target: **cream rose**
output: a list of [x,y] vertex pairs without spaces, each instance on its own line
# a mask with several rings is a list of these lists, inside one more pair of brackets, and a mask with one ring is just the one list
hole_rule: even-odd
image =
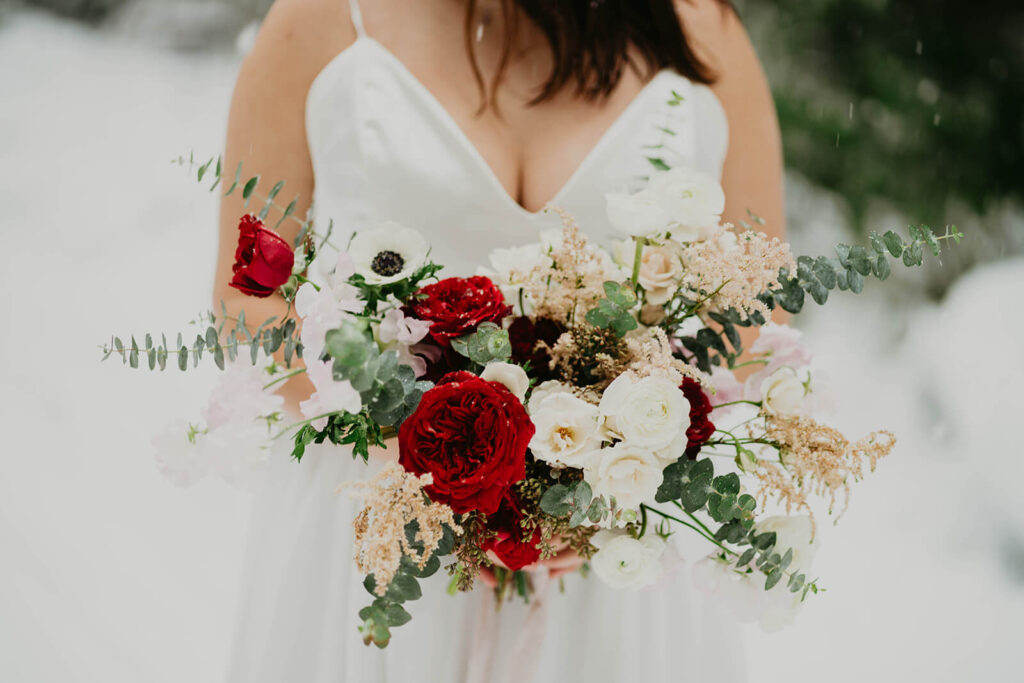
[[525,397],[531,383],[526,373],[520,366],[503,362],[490,362],[480,374],[481,379],[500,383],[507,387],[521,402],[525,402]]
[[[683,267],[680,245],[674,241],[668,240],[661,244],[644,246],[638,273],[638,282],[644,287],[647,303],[658,305],[668,302],[678,289],[679,281],[683,275]],[[627,271],[631,271],[635,261],[635,246],[632,242],[620,241],[613,244],[613,257]]]
[[806,391],[803,383],[791,367],[781,367],[763,380],[760,387],[763,409],[770,415],[785,417],[793,416],[800,412]]
[[537,385],[532,391],[527,405],[528,411],[533,416],[539,409],[540,403],[550,395],[558,393],[567,393],[572,394],[572,387],[569,385],[556,380],[549,380]]
[[620,442],[613,446],[592,452],[587,458],[584,477],[596,496],[614,497],[618,506],[625,509],[638,508],[643,502],[653,502],[656,493],[663,480],[663,466],[661,460],[649,449],[626,442]]
[[591,565],[599,578],[611,587],[616,589],[645,587],[655,583],[661,576],[663,572],[661,561],[666,545],[662,539],[652,535],[647,535],[637,540],[623,531],[601,530],[592,537],[591,542],[598,550],[591,560]]
[[537,431],[530,443],[530,449],[535,457],[553,465],[558,464],[583,469],[588,455],[601,447],[602,435],[599,420],[599,412],[597,407],[569,393],[554,392],[547,395],[538,403],[531,399],[531,419]]
[[648,377],[640,379],[624,374],[615,379],[606,389],[602,397],[599,408],[609,434],[637,446],[657,450],[667,446],[689,427],[689,405],[680,388],[667,379],[660,377]]

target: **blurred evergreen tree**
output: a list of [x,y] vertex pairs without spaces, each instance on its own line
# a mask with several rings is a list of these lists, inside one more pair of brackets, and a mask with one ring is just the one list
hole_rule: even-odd
[[915,220],[942,225],[948,198],[961,199],[980,214],[1000,199],[1024,197],[1024,3],[1011,0],[735,0],[769,73],[779,112],[788,166],[846,198],[859,225],[872,199],[884,198]]

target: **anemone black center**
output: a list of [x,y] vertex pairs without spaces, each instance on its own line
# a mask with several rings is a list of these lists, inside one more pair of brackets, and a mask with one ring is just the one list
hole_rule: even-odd
[[394,251],[386,250],[378,253],[374,258],[371,264],[371,269],[379,275],[387,277],[395,275],[401,272],[405,264],[403,257]]

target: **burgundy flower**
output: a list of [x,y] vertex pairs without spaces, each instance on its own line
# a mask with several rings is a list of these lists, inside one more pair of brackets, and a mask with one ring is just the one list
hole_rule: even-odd
[[433,484],[425,489],[430,499],[449,505],[459,515],[476,509],[487,515],[495,514],[512,485],[525,478],[525,459],[527,448],[535,430],[521,402],[505,387],[499,383],[486,381],[468,372],[455,372],[446,376],[432,389],[424,394],[417,409],[401,426],[399,432],[399,461],[405,469],[418,475],[429,473],[433,475]]
[[409,314],[418,319],[433,322],[429,335],[442,347],[449,347],[451,339],[471,333],[483,322],[500,323],[511,311],[511,307],[506,305],[500,289],[489,279],[482,275],[468,278],[448,278],[421,288],[407,308]]
[[685,377],[681,388],[690,405],[690,425],[686,432],[688,442],[685,452],[686,458],[695,459],[701,448],[711,437],[715,431],[715,425],[708,419],[712,409],[711,400],[704,392],[699,381]]
[[275,232],[265,228],[262,222],[257,217],[250,214],[242,217],[239,226],[239,236],[233,268],[234,276],[229,285],[248,295],[264,298],[271,295],[291,277],[294,264],[294,253],[288,242]]
[[[508,330],[512,351],[512,362],[521,365],[530,364],[530,376],[542,381],[556,378],[550,368],[551,357],[546,349],[554,345],[566,328],[551,319],[543,318],[534,321],[526,317],[516,317]],[[545,344],[538,345],[538,341]]]

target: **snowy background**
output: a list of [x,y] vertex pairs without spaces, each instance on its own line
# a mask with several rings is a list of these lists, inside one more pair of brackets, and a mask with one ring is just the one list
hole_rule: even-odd
[[[213,480],[183,492],[162,481],[153,464],[148,437],[173,417],[194,413],[211,382],[211,375],[149,374],[98,362],[98,346],[113,332],[176,329],[207,306],[215,253],[215,202],[167,160],[191,149],[211,155],[222,147],[230,89],[240,59],[236,51],[189,52],[146,13],[98,28],[0,7],[0,380],[0,680],[13,682],[202,683],[222,680],[229,645],[250,498]],[[901,446],[854,494],[852,508],[839,526],[826,528],[816,567],[829,591],[811,602],[793,627],[775,635],[747,632],[752,682],[1020,681],[1019,647],[1024,635],[1024,507],[1020,505],[1024,455],[1013,433],[1024,413],[1019,388],[1024,379],[1024,329],[1018,301],[1024,286],[1024,258],[1005,258],[965,273],[940,303],[929,302],[898,283],[841,299],[799,319],[839,395],[840,425],[853,436],[883,425],[897,432]],[[819,254],[845,235],[840,211],[828,196],[793,175],[788,185],[796,251]],[[208,12],[194,24],[216,32],[237,31],[237,19]],[[1023,229],[1019,212],[1001,218],[1012,232]],[[175,35],[196,37],[187,26]]]

